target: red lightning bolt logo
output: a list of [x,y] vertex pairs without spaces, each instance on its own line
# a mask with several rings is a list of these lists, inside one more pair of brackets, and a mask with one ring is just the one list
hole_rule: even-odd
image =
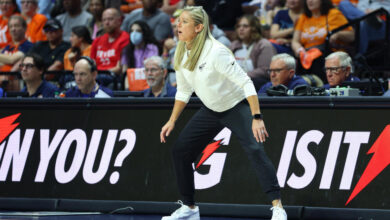
[[380,135],[374,143],[371,148],[366,154],[373,154],[373,155],[365,170],[362,175],[345,205],[346,205],[362,190],[378,175],[390,164],[390,125],[387,125]]
[[196,167],[197,168],[204,163],[204,161],[208,159],[221,145],[222,144],[220,144],[222,140],[220,140],[215,142],[214,142],[210,144],[204,149],[202,153],[203,153],[203,155],[198,163]]
[[9,134],[13,132],[15,128],[20,124],[18,123],[13,124],[16,119],[20,116],[20,113],[19,113],[17,114],[16,114],[0,119],[0,143],[2,143],[5,138],[8,137]]

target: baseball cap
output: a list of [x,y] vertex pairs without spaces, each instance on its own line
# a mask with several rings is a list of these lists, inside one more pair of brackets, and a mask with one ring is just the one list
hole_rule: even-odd
[[47,30],[58,30],[62,29],[62,25],[61,24],[58,20],[54,18],[55,19],[49,19],[44,26],[44,28],[42,28],[46,31]]

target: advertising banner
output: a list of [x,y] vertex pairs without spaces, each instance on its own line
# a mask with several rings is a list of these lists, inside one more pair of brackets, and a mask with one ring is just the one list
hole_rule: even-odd
[[[161,144],[159,136],[161,128],[168,119],[171,112],[170,108],[148,103],[134,108],[130,106],[118,108],[84,108],[85,104],[79,103],[77,108],[63,108],[54,105],[44,108],[15,107],[0,109],[0,197],[51,198],[102,200],[159,201],[173,202],[179,199],[171,155],[171,149],[180,131],[198,108],[189,108],[184,111],[166,144]],[[387,167],[390,162],[390,117],[386,108],[295,108],[292,104],[277,108],[263,108],[265,124],[270,136],[264,144],[267,154],[275,165],[284,203],[289,205],[346,208],[367,208],[390,209],[390,189],[387,185],[390,180],[390,172]],[[194,164],[196,195],[196,201],[216,203],[270,204],[262,190],[251,165],[238,141],[228,128],[224,128],[209,144]]]

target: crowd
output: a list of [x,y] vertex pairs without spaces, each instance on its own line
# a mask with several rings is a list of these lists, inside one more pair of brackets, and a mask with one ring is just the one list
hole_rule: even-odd
[[[374,16],[359,23],[359,33],[355,33],[356,27],[349,26],[334,33],[327,39],[328,33],[381,7],[390,12],[390,1],[376,0],[240,0],[233,1],[213,0],[137,0],[117,1],[95,0],[0,0],[0,86],[0,96],[5,97],[7,92],[20,91],[26,92],[31,97],[111,97],[114,90],[142,91],[145,97],[174,97],[176,92],[176,77],[174,67],[174,58],[177,41],[177,20],[184,6],[202,6],[210,15],[210,30],[213,36],[231,50],[237,62],[252,80],[259,95],[272,95],[268,91],[281,86],[285,89],[290,90],[303,85],[329,89],[340,85],[346,81],[359,81],[359,76],[355,74],[351,57],[359,53],[364,55],[368,51],[370,43],[385,39],[386,19],[382,16]],[[20,72],[21,80],[16,76],[6,72]],[[62,73],[66,72],[71,74],[44,74],[48,71]],[[351,50],[354,44],[359,45],[357,50]],[[357,44],[355,36],[360,36]]]

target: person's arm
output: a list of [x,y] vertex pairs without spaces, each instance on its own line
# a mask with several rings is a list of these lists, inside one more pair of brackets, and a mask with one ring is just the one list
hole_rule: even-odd
[[116,74],[116,75],[120,75],[122,70],[120,63],[120,61],[118,61],[115,67],[114,67],[108,70],[110,71]]
[[330,37],[329,42],[332,44],[337,43],[339,41],[346,43],[350,43],[354,41],[355,37],[354,31],[349,31],[350,30],[346,31],[340,31],[334,34]]
[[180,115],[184,109],[187,103],[179,100],[175,100],[174,106],[170,117],[168,121],[162,128],[160,134],[160,139],[161,143],[166,143],[166,139],[174,128],[176,122]]
[[295,30],[294,33],[291,46],[292,46],[293,51],[296,56],[299,57],[299,55],[300,51],[305,50],[301,43],[300,42],[301,35],[301,31],[299,31]]
[[264,77],[262,78],[268,79],[269,77],[266,72],[266,69],[269,68],[270,63],[273,56],[276,55],[276,51],[273,45],[268,42],[269,41],[261,40],[261,42],[255,44],[252,53],[256,49],[255,60],[252,59],[254,70],[250,71],[247,73],[252,79],[255,78]]
[[54,62],[54,63],[48,67],[47,71],[55,71],[62,70],[63,68],[63,63],[61,61],[57,60],[55,61]]
[[20,51],[17,52],[12,54],[0,54],[0,63],[11,65],[12,65],[24,57],[24,53]]
[[[264,121],[261,119],[253,119],[252,124],[252,131],[255,138],[257,142],[265,142],[267,136],[268,138],[269,136],[269,135],[265,127]],[[250,106],[252,116],[256,114],[260,114],[260,108],[259,104],[258,97],[257,95],[253,95],[246,98]]]
[[280,30],[280,28],[279,24],[272,24],[271,27],[270,34],[271,38],[276,39],[281,38],[285,38],[293,34],[294,30],[293,28],[289,28]]

